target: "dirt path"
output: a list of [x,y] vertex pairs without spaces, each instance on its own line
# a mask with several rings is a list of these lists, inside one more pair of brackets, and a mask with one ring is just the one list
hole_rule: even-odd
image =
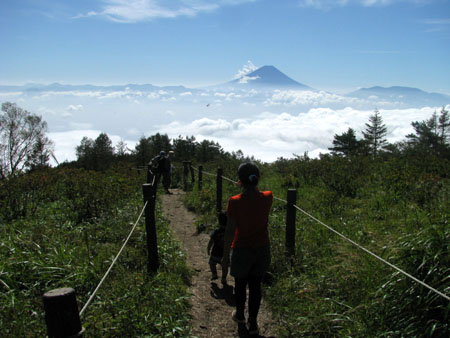
[[[178,240],[182,243],[183,248],[187,255],[188,264],[194,271],[190,289],[191,295],[193,336],[209,338],[248,337],[244,324],[239,326],[231,320],[231,314],[234,308],[233,278],[228,276],[228,286],[223,286],[220,282],[220,271],[218,267],[219,280],[211,281],[211,276],[206,249],[210,234],[201,233],[197,234],[195,223],[195,214],[187,210],[183,204],[184,193],[182,190],[172,189],[173,195],[161,195],[163,212],[170,222],[170,226]],[[263,300],[258,320],[260,328],[260,337],[273,337],[273,323],[270,318],[270,313],[265,309],[265,305]]]

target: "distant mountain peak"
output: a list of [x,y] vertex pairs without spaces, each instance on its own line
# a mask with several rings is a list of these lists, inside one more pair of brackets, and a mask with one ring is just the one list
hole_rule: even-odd
[[450,96],[444,94],[434,93],[430,93],[417,88],[400,86],[383,87],[378,86],[367,88],[361,88],[356,91],[346,94],[348,96],[368,100],[375,102],[391,102],[397,105],[414,107],[421,106],[444,106],[450,103]]
[[228,83],[232,85],[253,86],[261,87],[282,88],[290,87],[291,88],[306,90],[311,90],[311,88],[292,79],[272,65],[265,65],[232,81]]

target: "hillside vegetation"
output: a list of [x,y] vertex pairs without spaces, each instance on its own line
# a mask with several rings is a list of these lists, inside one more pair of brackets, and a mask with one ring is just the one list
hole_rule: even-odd
[[[275,163],[261,163],[239,151],[227,154],[217,143],[210,141],[197,142],[194,137],[169,138],[160,134],[142,138],[131,153],[123,143],[114,148],[104,132],[95,140],[84,138],[77,150],[77,161],[61,164],[56,168],[48,167],[51,148],[33,147],[27,161],[16,159],[22,170],[3,161],[0,185],[0,299],[2,335],[10,337],[46,335],[41,294],[56,287],[75,287],[80,308],[85,303],[115,256],[143,207],[142,186],[146,178],[144,167],[161,150],[175,150],[172,186],[182,186],[182,161],[191,161],[194,168],[202,165],[205,171],[212,174],[220,167],[226,177],[236,181],[237,166],[244,161],[252,160],[258,163],[262,171],[261,189],[272,190],[277,198],[286,199],[286,189],[296,189],[298,206],[347,237],[445,294],[450,296],[450,176],[450,124],[447,110],[443,109],[428,120],[412,122],[414,132],[399,144],[388,144],[385,139],[386,131],[379,113],[375,112],[363,133],[364,139],[358,139],[353,128],[335,137],[329,153],[313,159],[306,154],[289,159],[279,158]],[[278,324],[279,337],[449,337],[450,302],[352,245],[309,217],[297,210],[295,257],[285,258],[285,202],[275,199],[270,219],[273,264],[265,282],[265,297]],[[157,274],[150,276],[146,270],[145,232],[141,221],[117,264],[81,319],[89,336],[113,336],[188,337],[190,332],[187,286],[191,277],[184,256],[157,207],[157,222],[161,267]],[[204,173],[202,190],[189,182],[186,206],[199,215],[199,231],[216,226],[216,197],[215,176]],[[239,192],[237,184],[224,180],[223,210],[228,197]],[[43,133],[36,142],[44,140]]]
[[[429,127],[437,120],[435,115],[429,120],[413,124],[422,132],[408,137],[408,142],[396,145],[386,144],[375,152],[349,132],[335,136],[333,154],[311,159],[306,154],[292,159],[282,159],[270,164],[260,164],[262,171],[261,189],[272,190],[277,198],[286,199],[287,189],[296,189],[298,206],[342,234],[443,293],[450,296],[450,176],[450,163],[448,123],[444,134],[433,134]],[[275,200],[270,220],[273,261],[265,292],[274,316],[278,319],[280,337],[444,337],[450,334],[449,318],[450,302],[344,240],[314,220],[297,211],[295,256],[287,260],[285,253],[285,202]],[[203,216],[202,223],[214,224],[215,179],[200,191],[194,190],[186,204]],[[237,180],[236,170],[239,163],[220,163],[224,170],[224,176]],[[240,192],[235,184],[224,181],[225,197]],[[447,137],[438,142],[438,135]],[[214,174],[212,165],[209,169]]]
[[[137,219],[143,207],[142,186],[145,181],[145,173],[123,167],[116,167],[104,172],[89,171],[82,169],[53,168],[31,172],[0,182],[1,223],[0,228],[0,323],[3,337],[46,337],[42,296],[45,292],[62,287],[71,287],[75,289],[80,310],[99,283]],[[157,214],[160,266],[158,273],[150,276],[147,271],[147,257],[144,221],[141,220],[119,259],[92,302],[83,314],[82,322],[88,337],[144,337],[185,337],[189,335],[188,317],[189,312],[187,288],[191,273],[185,264],[184,254],[172,237],[166,220],[161,217],[158,205]]]
[[[431,156],[417,159],[387,156],[382,160],[363,158],[351,160],[326,156],[320,159],[299,158],[292,160],[280,160],[270,165],[262,165],[261,189],[272,189],[276,197],[286,199],[287,188],[297,188],[297,205],[347,237],[447,295],[450,291],[450,229],[449,225],[450,161]],[[339,237],[312,219],[297,211],[296,230],[296,255],[288,260],[285,255],[285,230],[286,204],[275,199],[270,221],[273,262],[265,295],[279,324],[280,337],[328,337],[332,336],[379,337],[390,336],[441,337],[448,336],[450,302],[403,275]],[[202,223],[214,224],[215,196],[215,182],[211,180],[201,191],[194,189],[186,203],[203,216]],[[229,196],[240,192],[234,184],[224,181],[225,195]],[[229,168],[224,175],[236,179],[235,168]]]

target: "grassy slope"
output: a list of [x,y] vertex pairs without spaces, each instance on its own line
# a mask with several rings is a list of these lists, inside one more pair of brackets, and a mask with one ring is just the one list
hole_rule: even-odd
[[[285,257],[284,250],[285,204],[275,200],[270,220],[273,263],[270,271],[274,277],[273,283],[265,288],[266,296],[279,323],[279,337],[359,337],[410,336],[439,337],[449,334],[449,302],[394,271],[389,267],[344,241],[318,223],[297,211],[296,254],[291,263]],[[298,205],[348,237],[442,291],[450,293],[449,269],[450,261],[449,193],[450,183],[446,176],[431,176],[413,168],[400,168],[401,163],[387,161],[377,167],[373,162],[349,164],[339,160],[325,161],[293,161],[285,166],[270,165],[262,166],[261,189],[271,189],[278,198],[286,199],[286,188],[298,188]],[[214,225],[215,181],[209,178],[201,192],[194,190],[187,200],[187,205],[201,214],[205,224]],[[234,185],[224,181],[224,198],[240,191]],[[223,175],[235,179],[232,170]]]
[[[101,212],[92,212],[89,219],[76,223],[80,216],[73,208],[74,202],[70,202],[60,186],[56,198],[46,198],[40,197],[43,201],[32,215],[3,223],[0,227],[0,280],[1,296],[0,300],[2,337],[15,337],[45,336],[46,332],[41,296],[44,292],[61,287],[72,287],[76,290],[79,309],[83,306],[119,250],[142,209],[141,176],[132,181],[125,175],[110,174],[102,178],[93,173],[71,172],[69,176],[90,186],[90,192],[98,190],[98,194],[86,196],[71,180],[69,190],[75,194],[79,205],[97,205]],[[159,251],[161,267],[155,276],[147,275],[144,220],[141,220],[124,251],[92,302],[83,315],[82,322],[88,336],[155,337],[181,337],[189,335],[189,310],[187,289],[190,273],[185,264],[185,258],[177,243],[172,238],[166,221],[162,218],[158,206],[157,213]],[[107,196],[114,185],[115,204],[96,202],[102,194]],[[46,173],[59,183],[67,172]],[[99,186],[90,181],[103,180]],[[43,189],[50,189],[54,182]]]

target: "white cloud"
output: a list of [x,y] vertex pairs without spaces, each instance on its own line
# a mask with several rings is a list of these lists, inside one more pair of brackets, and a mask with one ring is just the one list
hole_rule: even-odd
[[192,96],[192,92],[188,91],[187,92],[183,92],[178,95],[182,96]]
[[[49,133],[48,137],[54,142],[55,146],[54,154],[57,160],[61,163],[65,161],[71,161],[76,160],[76,147],[80,144],[83,137],[87,137],[95,140],[99,136],[102,131],[90,129],[78,129],[80,130],[75,130],[63,132],[57,132]],[[108,135],[114,146],[120,141],[125,142],[130,149],[134,148],[137,142],[133,140],[124,140],[120,136],[116,135]],[[51,163],[54,165],[56,163]]]
[[[373,112],[369,110],[360,110],[349,108],[335,110],[328,108],[315,108],[296,115],[286,113],[278,114],[266,112],[252,119],[238,119],[232,120],[203,118],[187,123],[176,122],[160,127],[158,131],[166,133],[171,137],[176,137],[180,135],[193,135],[200,141],[204,139],[217,141],[226,150],[231,152],[240,149],[247,155],[252,155],[259,159],[266,161],[272,161],[282,156],[287,158],[292,157],[292,153],[299,154],[306,152],[313,157],[326,152],[332,144],[333,136],[344,132],[350,127],[355,129],[362,138],[361,133]],[[397,142],[405,139],[405,136],[413,131],[411,121],[421,121],[429,118],[436,108],[428,108],[416,109],[379,110],[388,130],[387,138],[389,142]]]
[[255,80],[261,77],[257,76],[254,76],[252,77],[244,75],[244,76],[239,79],[239,83],[245,84],[249,82],[250,81]]
[[90,11],[85,14],[80,14],[74,17],[75,19],[80,18],[85,18],[98,16],[106,18],[114,22],[125,23],[135,23],[144,21],[148,21],[160,18],[174,18],[184,16],[191,17],[203,12],[210,12],[218,9],[224,6],[232,6],[255,1],[257,0],[211,0],[209,1],[203,0],[114,0],[103,0],[104,4],[100,10],[96,11]]
[[102,93],[100,97],[98,98],[103,99],[109,99],[126,98],[132,100],[137,97],[142,97],[144,94],[140,91],[134,91],[127,87],[125,90]]
[[75,148],[80,144],[83,137],[88,137],[94,139],[102,132],[95,130],[71,130],[73,131],[61,132],[54,132],[48,134],[49,138],[53,141],[55,145],[55,149],[54,154],[59,162],[76,160],[76,155]]
[[[57,160],[64,160],[65,148],[71,148],[72,155],[81,138],[76,136],[76,130],[88,137],[97,137],[100,132],[94,129],[100,128],[104,132],[119,135],[124,139],[138,139],[143,135],[149,136],[157,132],[168,133],[170,137],[187,136],[194,135],[198,140],[207,139],[217,141],[228,151],[243,150],[245,154],[270,162],[280,156],[291,157],[293,153],[302,154],[307,150],[311,156],[316,156],[331,146],[334,135],[342,133],[350,127],[358,131],[363,131],[374,109],[378,108],[388,129],[388,141],[393,142],[403,140],[407,134],[412,132],[411,122],[427,120],[435,110],[439,112],[441,107],[401,109],[391,109],[406,106],[399,103],[383,102],[375,96],[365,100],[361,100],[326,92],[282,90],[272,92],[220,91],[205,92],[210,97],[203,97],[192,91],[192,98],[198,99],[199,103],[187,102],[179,96],[184,92],[186,97],[190,98],[189,90],[176,91],[160,89],[156,91],[143,93],[138,91],[124,90],[113,94],[110,100],[98,100],[107,97],[108,91],[84,92],[75,91],[45,93],[51,96],[46,98],[25,96],[26,101],[25,108],[32,112],[38,112],[48,123],[50,131],[67,130],[67,139],[62,140],[61,133],[51,133],[59,137],[55,141],[56,149],[62,151]],[[134,106],[135,98],[142,101],[139,106]],[[85,130],[92,130],[92,134],[86,134]]]
[[[246,64],[240,69],[239,69],[237,73],[234,77],[234,79],[239,79],[254,71],[258,69],[258,67],[253,64],[249,59]],[[253,79],[252,77],[251,79]]]
[[160,94],[155,92],[152,92],[148,94],[147,97],[149,99],[153,100],[158,99],[160,98]]
[[47,91],[34,96],[33,99],[45,99],[53,97],[69,96],[80,97],[99,97],[103,94],[99,91]]
[[313,106],[333,104],[340,104],[349,105],[353,104],[358,101],[357,99],[343,96],[323,91],[310,91],[282,90],[276,90],[271,97],[264,101],[264,105],[268,106],[279,105],[291,106],[302,105],[309,105]]
[[175,101],[177,100],[176,97],[172,96],[170,97],[163,97],[162,100],[164,102]]
[[0,100],[10,100],[11,98],[18,97],[24,94],[22,93],[24,92],[0,92]]
[[71,111],[80,111],[84,109],[83,105],[79,104],[77,105],[69,105],[66,109],[66,110]]
[[[273,161],[280,157],[290,158],[294,154],[302,154],[307,151],[311,157],[315,157],[322,153],[328,152],[327,148],[331,146],[334,135],[343,133],[350,127],[356,129],[358,137],[362,137],[361,133],[373,112],[372,110],[360,110],[353,108],[338,109],[324,108],[320,107],[307,110],[298,114],[286,113],[277,114],[267,111],[256,116],[245,118],[226,119],[222,118],[201,118],[184,122],[179,121],[159,126],[155,129],[145,133],[146,137],[157,132],[166,133],[172,138],[194,135],[199,142],[205,139],[217,141],[227,151],[231,152],[240,149],[247,155],[266,161]],[[397,142],[405,139],[406,135],[412,132],[411,121],[422,121],[428,119],[435,110],[439,111],[439,107],[425,107],[427,108],[395,109],[383,109],[379,110],[388,131],[387,138],[389,142]],[[75,149],[80,143],[84,136],[94,139],[99,135],[101,131],[93,129],[91,124],[72,123],[69,127],[75,130],[63,132],[52,132],[48,135],[55,143],[55,153],[58,161],[75,160]],[[133,128],[124,129],[124,133],[120,135],[109,136],[113,142],[117,142],[121,139],[127,139],[128,148],[133,148],[140,137],[144,135],[143,131],[133,126]]]

